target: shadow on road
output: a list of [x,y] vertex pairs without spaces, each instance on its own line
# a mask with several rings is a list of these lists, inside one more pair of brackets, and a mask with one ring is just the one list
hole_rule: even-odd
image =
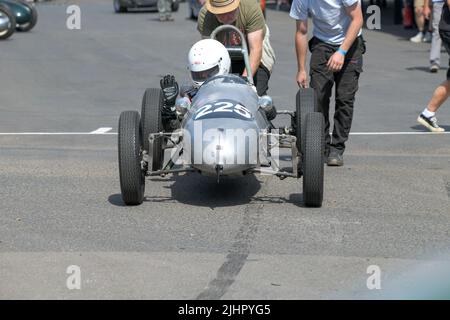
[[[429,68],[430,70],[429,66],[417,66],[415,67],[411,67],[405,68],[406,70],[411,71],[422,71],[428,73],[430,73]],[[445,70],[446,72],[447,68],[443,67],[440,67],[441,72],[442,71]]]
[[[219,185],[216,178],[194,174],[183,176],[173,176],[174,183],[167,187],[171,189],[171,198],[181,203],[198,206],[209,207],[225,207],[246,204],[250,202],[252,197],[256,195],[261,188],[261,182],[253,175],[235,178],[221,177]],[[147,201],[152,201],[151,196]]]
[[156,13],[158,13],[158,9],[155,7],[150,7],[146,8],[130,8],[126,11],[128,12],[119,13],[115,13],[114,10],[112,12],[117,15],[137,14]]
[[[194,174],[182,176],[174,176],[169,179],[154,178],[146,180],[146,196],[143,202],[166,203],[181,203],[196,206],[214,208],[226,207],[249,204],[278,204],[289,203],[303,208],[303,195],[300,193],[293,193],[288,197],[270,196],[270,191],[277,191],[269,187],[267,192],[269,195],[257,195],[261,188],[261,181],[254,175],[250,175],[243,177],[234,178],[222,177],[219,184],[217,184],[216,178]],[[164,188],[168,188],[172,191],[170,196],[161,196],[157,195],[158,191],[152,188],[152,184],[157,183],[162,181],[166,182],[174,181],[170,186],[164,186]],[[113,194],[108,197],[108,202],[114,206],[125,207],[120,194]],[[300,188],[300,183],[297,187]]]
[[[416,126],[411,126],[410,128],[416,131],[427,132],[429,132],[424,126],[420,125],[414,125]],[[450,125],[443,125],[439,124],[440,127],[444,129],[445,129],[446,133],[448,131],[450,131]],[[437,134],[439,134],[438,132]]]
[[121,194],[113,194],[108,197],[108,202],[113,205],[116,206],[122,207],[126,207],[126,206],[122,199]]

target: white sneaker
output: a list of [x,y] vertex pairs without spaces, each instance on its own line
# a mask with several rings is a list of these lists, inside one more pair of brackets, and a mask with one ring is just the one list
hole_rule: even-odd
[[423,41],[424,37],[423,33],[421,32],[420,31],[417,35],[411,38],[410,39],[411,42],[416,43],[421,43]]
[[430,70],[431,73],[437,73],[439,71],[440,67],[439,65],[434,63],[434,64],[431,65],[429,70]]
[[418,123],[419,123],[426,127],[429,131],[434,132],[445,132],[445,129],[438,126],[437,120],[435,116],[428,118],[426,117],[422,114],[421,113],[417,119]]
[[422,40],[425,43],[431,43],[432,39],[432,34],[430,32],[426,32],[426,33]]

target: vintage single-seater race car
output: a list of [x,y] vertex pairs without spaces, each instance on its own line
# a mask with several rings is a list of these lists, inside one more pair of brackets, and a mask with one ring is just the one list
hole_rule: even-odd
[[[305,206],[320,207],[323,201],[324,169],[324,119],[322,114],[317,112],[315,93],[313,89],[300,89],[296,95],[296,111],[278,111],[274,108],[271,98],[267,96],[259,97],[253,85],[253,79],[249,76],[245,78],[232,74],[214,76],[203,82],[188,108],[181,104],[176,105],[177,125],[174,130],[165,130],[166,126],[161,112],[163,107],[163,91],[159,88],[146,89],[143,99],[141,113],[134,111],[125,111],[120,114],[118,133],[118,152],[121,193],[126,205],[138,205],[144,201],[145,181],[146,176],[162,176],[173,173],[190,172],[214,177],[219,183],[222,176],[240,176],[258,173],[275,175],[282,179],[289,177],[298,178],[303,177],[303,201]],[[217,28],[211,35],[213,39],[217,33],[230,28],[243,38],[242,47],[226,49],[242,52],[249,75],[251,75],[247,46],[243,35],[236,27],[225,25]],[[278,156],[280,147],[290,149],[292,168],[284,169],[279,166]],[[270,120],[280,114],[289,115],[291,120],[288,127],[275,128]]]

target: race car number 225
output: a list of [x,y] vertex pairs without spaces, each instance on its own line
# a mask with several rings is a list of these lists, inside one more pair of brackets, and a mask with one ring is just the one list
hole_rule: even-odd
[[239,118],[245,120],[251,120],[253,117],[250,111],[245,107],[238,103],[231,100],[222,100],[209,104],[207,104],[199,108],[196,112],[194,116],[194,120],[197,120],[209,118]]

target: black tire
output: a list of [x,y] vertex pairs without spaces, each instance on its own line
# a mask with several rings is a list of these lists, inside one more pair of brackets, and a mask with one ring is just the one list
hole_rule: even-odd
[[318,112],[319,110],[316,101],[316,91],[312,88],[300,88],[296,96],[296,129],[297,147],[300,153],[304,153],[304,148],[301,146],[304,144],[305,128],[305,121],[307,113]]
[[17,30],[21,32],[27,32],[34,28],[37,23],[38,19],[38,15],[37,10],[34,4],[31,4],[23,0],[16,0],[30,9],[31,13],[31,17],[30,21],[24,24],[20,25],[17,26]]
[[144,199],[145,185],[145,174],[141,166],[142,155],[141,150],[140,118],[138,111],[126,111],[121,113],[119,120],[118,137],[118,149],[119,169],[120,183],[122,198],[126,205],[138,205],[142,203]]
[[123,6],[120,0],[114,0],[113,5],[114,5],[114,9],[116,13],[123,13],[128,11],[126,10],[128,10],[126,6]]
[[305,120],[305,151],[302,158],[303,184],[303,196],[304,204],[309,207],[321,207],[323,199],[324,177],[324,163],[323,159],[324,149],[324,118],[322,114],[318,112],[314,112],[306,115]]
[[7,17],[9,21],[8,28],[0,32],[0,40],[3,40],[8,38],[15,32],[16,26],[16,20],[14,15],[8,6],[1,4],[0,5],[0,10],[1,14]]
[[171,6],[172,12],[177,12],[179,8],[179,2],[177,1],[173,1],[175,2],[172,2]]
[[162,139],[155,139],[153,145],[153,151],[150,155],[148,138],[151,133],[163,132],[163,127],[161,114],[161,110],[163,106],[163,91],[159,88],[150,88],[145,91],[142,102],[141,117],[141,128],[143,144],[143,148],[151,158],[149,165],[149,169],[152,171],[156,171],[162,168],[164,154],[162,148]]

